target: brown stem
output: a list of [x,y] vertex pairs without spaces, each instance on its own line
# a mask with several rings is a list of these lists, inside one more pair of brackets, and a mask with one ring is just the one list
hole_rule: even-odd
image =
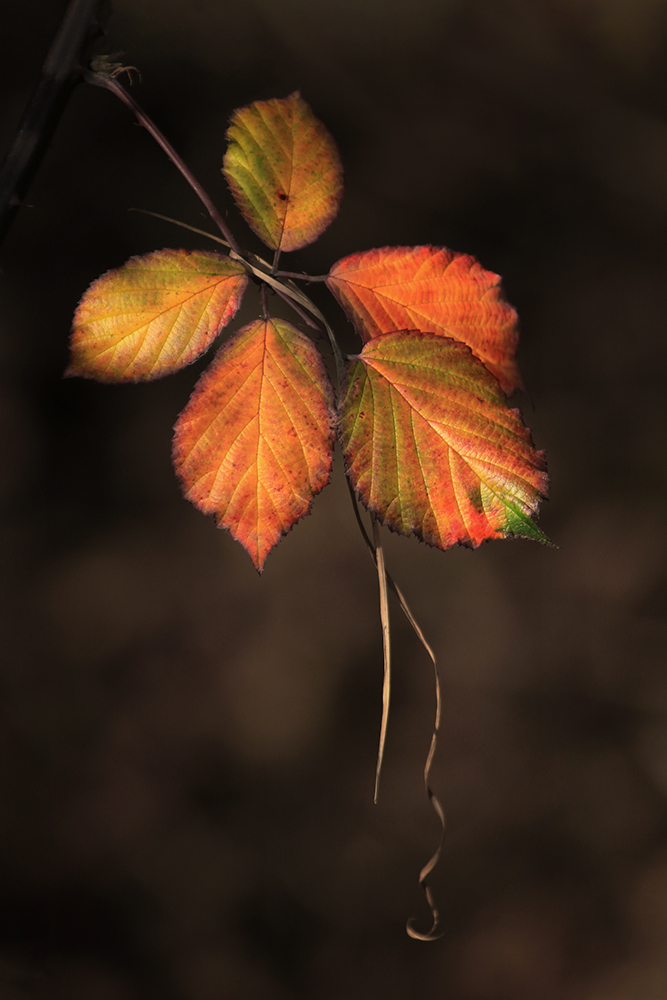
[[223,235],[231,248],[243,260],[242,250],[216,207],[205,190],[199,183],[180,156],[155,124],[119,82],[116,78],[108,74],[84,71],[83,75],[86,82],[105,88],[117,96],[135,115],[140,123],[147,130],[168,156],[203,203],[211,218]]
[[[419,882],[431,911],[432,925],[429,931],[424,933],[416,930],[412,919],[407,922],[406,929],[408,935],[417,940],[428,941],[435,940],[442,935],[438,931],[440,920],[439,912],[428,880],[431,873],[439,861],[443,847],[446,824],[444,812],[439,800],[430,787],[430,773],[436,751],[441,718],[441,694],[439,673],[435,654],[411,611],[403,594],[388,572],[385,571],[386,582],[398,599],[400,607],[430,659],[434,673],[435,697],[436,709],[431,741],[423,773],[425,789],[428,799],[439,820],[441,831],[437,849],[419,874]],[[348,476],[347,483],[357,524],[375,565],[378,565],[376,548],[370,539],[361,518],[354,489]]]
[[279,288],[274,288],[274,292],[286,302],[301,319],[309,327],[320,332],[320,328],[318,326],[299,305]]
[[323,282],[328,279],[329,275],[312,276],[302,273],[281,270],[275,272],[277,277],[286,278],[290,278],[307,282]]

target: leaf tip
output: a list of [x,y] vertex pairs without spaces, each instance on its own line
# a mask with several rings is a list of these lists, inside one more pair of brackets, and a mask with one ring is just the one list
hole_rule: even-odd
[[507,504],[507,522],[503,534],[507,537],[525,538],[529,540],[538,542],[543,545],[550,548],[559,548],[556,544],[539,528],[537,524],[524,514],[520,512],[512,505]]

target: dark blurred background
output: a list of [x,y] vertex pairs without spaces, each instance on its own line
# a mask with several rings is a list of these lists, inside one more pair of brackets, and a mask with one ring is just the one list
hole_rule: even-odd
[[[351,251],[392,244],[440,244],[471,253],[500,275],[522,319],[521,367],[534,404],[519,401],[538,445],[548,451],[553,494],[539,521],[558,549],[515,540],[441,553],[404,538],[387,538],[387,559],[442,661],[444,732],[432,779],[449,817],[443,856],[433,880],[446,935],[428,946],[405,937],[405,917],[429,918],[416,878],[439,836],[420,782],[434,711],[430,665],[394,607],[395,688],[380,805],[372,805],[382,666],[376,578],[353,517],[340,466],[311,513],[273,552],[260,579],[242,549],[182,499],[170,465],[171,427],[205,361],[153,385],[115,387],[63,378],[72,311],[89,281],[133,255],[164,247],[205,247],[203,239],[127,209],[145,207],[208,228],[201,206],[169,162],[113,95],[84,85],[75,90],[27,198],[0,252],[3,552],[0,858],[0,997],[4,1000],[252,1000],[446,997],[450,1000],[661,1000],[667,996],[667,794],[665,317],[667,312],[667,0],[114,0],[105,44],[142,72],[132,91],[183,154],[250,249],[260,249],[234,211],[219,170],[228,115],[239,105],[300,90],[338,141],[346,170],[346,194],[339,217],[315,245],[291,257],[291,267],[319,273]],[[66,5],[65,0],[6,1],[0,9],[1,149],[7,149]],[[351,347],[349,325],[320,287],[314,294]],[[251,297],[236,324],[254,315]]]

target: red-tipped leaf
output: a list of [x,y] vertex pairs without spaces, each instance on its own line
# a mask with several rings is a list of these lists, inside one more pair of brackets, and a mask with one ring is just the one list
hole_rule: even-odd
[[350,480],[365,506],[390,528],[405,535],[412,534],[443,550],[459,542],[476,547],[485,539],[514,535],[548,541],[531,519],[548,488],[544,454],[536,450],[517,410],[508,408],[497,381],[465,345],[445,337],[414,331],[400,331],[373,338],[350,363],[340,405],[340,436]]

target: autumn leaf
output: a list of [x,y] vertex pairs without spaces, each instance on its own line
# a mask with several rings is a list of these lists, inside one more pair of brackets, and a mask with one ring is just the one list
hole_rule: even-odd
[[204,352],[237,311],[248,280],[243,266],[217,253],[166,249],[130,259],[124,266],[103,275],[88,288],[75,313],[71,342],[71,359],[65,375],[87,377],[106,382],[135,382],[156,379],[176,371],[193,361]]
[[285,99],[256,102],[235,112],[228,130],[229,147],[224,157],[223,170],[237,204],[249,225],[265,244],[275,250],[292,251],[313,242],[336,217],[342,196],[342,168],[335,142],[324,126],[313,114],[308,104],[295,92]]
[[334,433],[333,392],[320,355],[310,339],[286,321],[274,319],[253,321],[231,337],[223,346],[198,383],[175,427],[173,461],[187,498],[204,513],[214,514],[218,525],[227,529],[247,550],[260,573],[269,551],[299,518],[308,513],[312,498],[328,483]]
[[515,359],[518,337],[516,312],[503,298],[499,276],[482,268],[475,258],[443,248],[428,246],[412,247],[387,247],[353,254],[339,261],[331,269],[326,283],[347,313],[364,343],[382,334],[397,330],[412,329],[447,336],[466,344],[497,378],[505,392],[510,393],[523,384]]
[[371,339],[349,366],[340,407],[340,435],[349,477],[364,505],[393,530],[406,535],[412,534],[443,550],[459,542],[476,547],[485,539],[514,535],[549,541],[531,520],[548,488],[544,455],[535,449],[518,411],[507,407],[498,383],[467,346],[446,337],[416,331],[398,331]]

